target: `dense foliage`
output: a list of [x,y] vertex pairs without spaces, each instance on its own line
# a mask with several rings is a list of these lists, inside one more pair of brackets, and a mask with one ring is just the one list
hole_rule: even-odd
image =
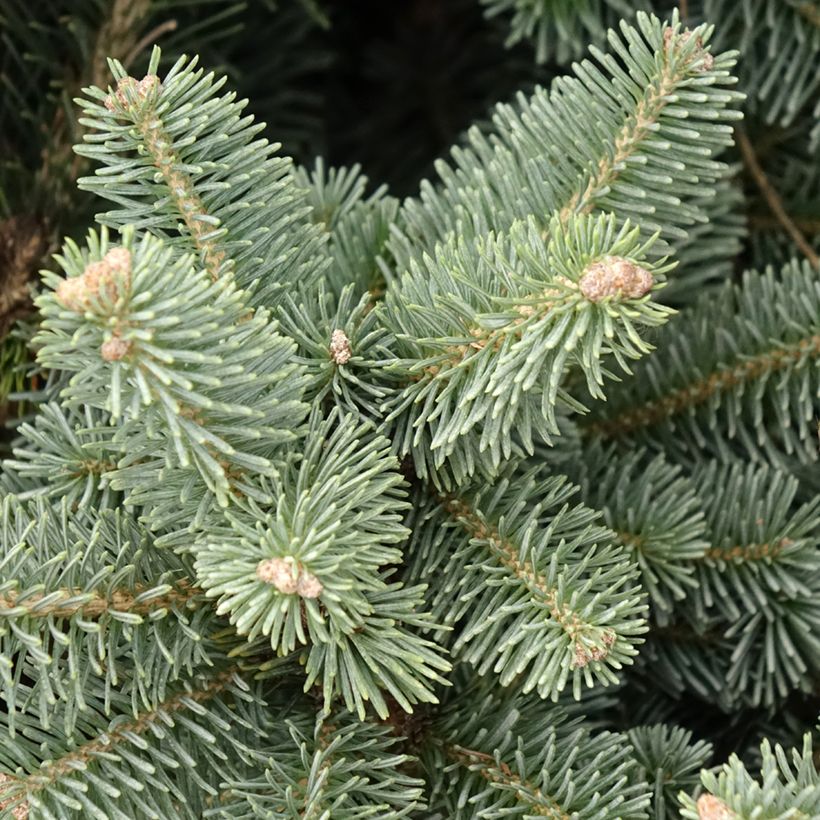
[[[419,1],[402,11],[392,52],[381,38],[382,15],[361,23],[329,5],[199,3],[200,20],[185,0],[96,3],[67,15],[1,0],[4,36],[0,198],[0,384],[10,437],[0,479],[0,815],[15,818],[491,818],[820,819],[820,782],[811,739],[820,706],[820,445],[820,239],[820,5],[800,0],[630,4],[615,0],[457,0],[449,12]],[[361,24],[397,91],[426,75],[401,63],[401,39],[459,16],[450,74],[432,61],[432,76],[473,101],[527,87],[464,133],[416,194],[399,201],[353,168],[294,162],[271,140],[281,136],[299,157],[350,152],[359,128],[377,145],[398,189],[433,160],[396,99],[333,140],[324,129],[350,105],[345,43]],[[232,88],[236,82],[258,89],[260,109],[274,114],[267,129]],[[491,76],[487,48],[505,68]],[[277,31],[281,50],[263,45]]]

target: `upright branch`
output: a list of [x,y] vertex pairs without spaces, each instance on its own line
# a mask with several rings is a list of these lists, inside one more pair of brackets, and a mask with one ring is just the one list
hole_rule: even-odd
[[240,287],[249,289],[250,304],[273,306],[290,287],[306,287],[315,283],[330,261],[323,249],[327,236],[307,219],[309,209],[305,191],[297,184],[290,160],[275,156],[277,148],[259,135],[264,125],[243,114],[247,101],[237,101],[235,93],[219,94],[226,80],[197,68],[197,61],[182,57],[162,79],[158,76],[160,51],[154,48],[146,75],[140,79],[129,76],[121,62],[110,61],[117,87],[105,91],[94,86],[85,90],[83,125],[89,130],[76,153],[102,163],[95,176],[82,178],[79,186],[111,200],[123,208],[99,215],[101,223],[119,228],[128,223],[196,254],[213,282],[230,272]]

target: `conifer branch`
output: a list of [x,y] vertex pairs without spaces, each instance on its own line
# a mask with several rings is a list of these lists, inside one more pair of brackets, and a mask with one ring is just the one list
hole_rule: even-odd
[[[786,454],[810,463],[817,459],[817,362],[820,357],[820,299],[815,272],[807,262],[786,265],[778,275],[771,268],[764,273],[747,272],[739,284],[726,283],[722,290],[699,300],[673,319],[656,341],[659,349],[655,355],[636,365],[629,386],[615,385],[608,391],[607,400],[594,405],[589,416],[579,421],[581,432],[590,438],[633,439],[688,460],[708,446],[712,455],[716,447],[727,459],[731,452],[747,451],[757,459],[778,464]],[[763,420],[769,411],[780,423],[768,426]]]
[[145,229],[173,245],[196,251],[213,281],[229,270],[239,287],[248,288],[251,306],[274,306],[290,285],[307,286],[316,282],[331,260],[323,248],[326,238],[320,228],[307,221],[306,191],[298,187],[290,160],[274,156],[279,147],[258,136],[264,126],[243,113],[247,101],[237,101],[233,93],[218,95],[226,80],[197,68],[197,59],[180,58],[161,81],[157,75],[161,51],[154,47],[146,75],[140,82],[129,76],[121,62],[110,63],[118,86],[108,92],[96,87],[85,88],[84,117],[79,121],[88,128],[83,145],[74,147],[78,154],[101,162],[95,176],[82,178],[78,185],[124,207],[99,215],[99,221],[109,226]]
[[814,334],[799,341],[786,344],[752,356],[740,358],[735,363],[721,366],[708,375],[701,375],[693,382],[628,411],[602,420],[581,421],[581,428],[587,435],[600,435],[612,438],[628,435],[642,428],[653,426],[707,402],[715,395],[734,390],[759,380],[765,379],[781,370],[801,365],[820,356],[820,334]]
[[[220,79],[183,57],[160,79],[157,47],[142,81],[129,75],[129,64],[176,21],[139,27],[153,2],[114,0],[91,53],[94,87],[85,89],[82,156],[100,164],[80,185],[115,203],[83,246],[69,239],[38,296],[37,364],[49,372],[35,421],[23,425],[0,481],[0,803],[0,814],[218,820],[281,816],[328,820],[540,816],[560,820],[671,820],[673,795],[684,788],[687,818],[765,806],[817,815],[816,772],[765,754],[761,789],[735,764],[694,791],[711,749],[672,725],[642,725],[682,713],[671,701],[685,692],[729,710],[776,708],[793,695],[812,692],[820,673],[820,503],[805,465],[816,461],[820,384],[820,284],[808,261],[713,288],[732,272],[740,249],[742,197],[717,153],[731,145],[743,95],[731,90],[736,52],[722,50],[758,11],[734,12],[713,56],[709,23],[688,30],[640,11],[550,86],[496,109],[492,128],[474,128],[419,196],[400,203],[368,185],[358,169],[294,171]],[[793,1],[763,0],[776,43],[800,44],[776,63],[793,72],[820,42],[802,43],[806,25]],[[604,34],[603,20],[626,0],[593,0],[583,6],[549,0],[516,16],[516,26],[566,7],[568,25]],[[805,71],[780,92],[771,81],[749,105],[784,123],[816,80]],[[116,87],[102,90],[101,43],[122,35],[125,62],[111,61]],[[672,300],[664,289],[677,257],[684,271]],[[484,0],[495,11],[513,0]]]
[[783,551],[793,543],[790,538],[785,537],[771,542],[743,544],[725,547],[710,547],[706,552],[704,557],[713,560],[740,562],[769,560],[777,558]]
[[15,777],[16,782],[29,793],[36,793],[55,783],[64,776],[115,750],[120,743],[133,743],[133,737],[148,733],[155,724],[167,723],[174,714],[197,707],[218,695],[234,682],[239,671],[238,667],[224,671],[191,689],[175,693],[153,710],[142,713],[136,719],[119,724],[94,739],[85,742],[57,759],[47,762],[35,772],[22,777]]
[[111,612],[128,613],[141,616],[182,605],[188,606],[204,592],[184,579],[164,588],[148,590],[139,585],[132,588],[110,590],[104,595],[79,589],[58,589],[45,593],[26,594],[22,596],[14,592],[0,593],[0,618],[9,616],[18,617],[22,615],[37,617],[70,618],[77,616],[87,619],[94,619]]
[[444,509],[463,525],[470,537],[485,542],[504,567],[530,591],[536,604],[546,606],[550,616],[570,638],[573,648],[573,663],[576,668],[586,667],[591,661],[599,661],[605,659],[617,639],[613,630],[603,629],[583,620],[568,603],[559,603],[559,594],[556,588],[548,584],[545,575],[536,571],[531,561],[522,559],[517,545],[510,538],[504,538],[496,527],[489,523],[466,503],[465,499],[450,495],[441,497]]
[[[693,71],[704,70],[712,64],[713,58],[699,47],[682,58],[673,58],[673,54],[692,34],[675,32],[668,27],[664,33],[664,52],[658,72],[645,87],[633,110],[629,113],[612,146],[601,157],[594,171],[590,174],[585,187],[576,189],[558,213],[562,228],[573,213],[590,213],[596,206],[596,196],[611,189],[631,157],[641,149],[645,140],[657,131],[658,121],[665,108],[672,102],[670,98],[672,93],[685,77]],[[693,67],[695,62],[703,63],[701,68]],[[548,236],[545,230],[544,239]]]
[[[700,57],[694,52],[687,59],[670,59],[672,50],[676,48],[675,38],[670,37],[665,40],[667,51],[657,75],[651,79],[632,111],[627,112],[627,116],[611,147],[606,145],[594,171],[590,173],[585,186],[576,188],[554,218],[546,224],[541,234],[543,241],[548,241],[550,234],[567,232],[569,220],[579,214],[589,214],[597,208],[596,197],[608,193],[633,155],[640,151],[645,140],[656,132],[658,121],[665,107],[670,104],[672,92],[691,70],[691,63]],[[559,289],[547,287],[542,293],[540,302],[529,301],[511,307],[522,317],[513,319],[504,329],[491,331],[479,324],[466,329],[476,340],[447,348],[447,367],[456,367],[474,351],[489,345],[498,348],[506,334],[521,335],[524,319],[543,319],[555,304],[565,301],[566,293]],[[435,377],[441,369],[441,364],[427,366],[424,372]],[[563,284],[572,286],[572,282],[564,280]]]
[[191,174],[185,171],[173,149],[173,139],[167,132],[162,118],[155,107],[162,89],[159,79],[155,74],[150,73],[139,81],[127,75],[118,77],[117,90],[105,99],[105,107],[132,122],[141,139],[141,145],[165,184],[169,201],[186,227],[193,243],[213,282],[217,281],[226,258],[225,252],[219,248],[214,237],[214,225],[219,223],[216,217],[208,213],[201,199],[197,194]]
[[526,811],[527,816],[541,816],[557,820],[571,820],[571,815],[567,814],[552,798],[545,794],[537,787],[515,774],[509,765],[489,754],[470,749],[454,744],[446,746],[447,755],[456,762],[467,767],[472,771],[477,771],[481,777],[494,785],[513,791],[516,796],[516,803]]
[[[597,513],[583,505],[566,503],[577,490],[561,476],[538,481],[531,472],[521,476],[498,478],[492,491],[479,489],[457,494],[435,493],[416,500],[420,509],[408,550],[409,580],[429,584],[428,600],[433,617],[454,630],[453,655],[475,665],[481,675],[492,670],[506,686],[514,680],[527,691],[536,690],[542,698],[555,698],[564,687],[571,685],[576,696],[596,678],[602,682],[615,682],[613,671],[629,663],[646,627],[643,617],[646,607],[641,589],[614,579],[629,561],[622,547],[612,545],[612,532],[596,524]],[[561,669],[559,680],[546,672]]]
[[561,820],[578,817],[615,817],[631,820],[642,818],[649,799],[645,784],[627,737],[606,733],[592,734],[569,716],[565,708],[542,703],[539,699],[522,695],[519,688],[503,689],[474,677],[471,684],[460,686],[457,698],[449,698],[441,718],[433,725],[429,739],[430,751],[422,758],[433,792],[431,808],[439,810],[435,817],[462,820],[497,815],[545,817]]

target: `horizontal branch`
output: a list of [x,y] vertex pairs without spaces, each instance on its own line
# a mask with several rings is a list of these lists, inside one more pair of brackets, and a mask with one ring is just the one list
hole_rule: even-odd
[[704,403],[715,394],[745,384],[796,364],[805,359],[820,356],[820,334],[802,339],[796,343],[781,346],[747,358],[733,365],[721,368],[687,386],[676,389],[657,399],[647,402],[642,406],[625,412],[618,416],[605,420],[586,423],[582,420],[580,424],[582,431],[588,434],[618,437],[646,427],[650,427],[680,413]]
[[730,561],[739,559],[744,560],[759,560],[776,558],[782,551],[794,542],[790,539],[785,537],[771,542],[737,545],[726,547],[714,547],[707,550],[704,557],[716,560]]
[[234,677],[236,670],[231,668],[203,684],[199,690],[178,692],[154,710],[142,714],[134,720],[120,724],[114,730],[101,732],[99,737],[84,744],[55,760],[49,762],[27,777],[13,778],[30,792],[41,791],[62,777],[88,765],[99,755],[108,753],[123,741],[132,742],[132,736],[145,734],[157,722],[166,723],[168,715],[190,708],[191,702],[200,704],[216,696],[226,688]]
[[132,614],[143,615],[165,608],[188,603],[204,592],[184,579],[175,583],[172,589],[152,597],[139,599],[145,588],[137,586],[132,589],[118,589],[107,595],[85,592],[78,589],[64,589],[54,592],[28,595],[21,601],[17,592],[0,593],[0,618],[19,615],[22,608],[27,616],[40,617],[71,618],[76,615],[91,619],[100,617],[110,612],[127,612]]

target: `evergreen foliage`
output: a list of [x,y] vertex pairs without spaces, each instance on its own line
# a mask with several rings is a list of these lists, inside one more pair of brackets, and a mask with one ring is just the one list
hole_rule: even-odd
[[761,746],[762,761],[759,780],[753,777],[737,757],[733,757],[717,773],[709,771],[702,774],[703,785],[707,790],[696,802],[687,795],[682,795],[683,808],[682,817],[696,819],[705,817],[753,817],[780,818],[815,817],[820,811],[820,782],[812,753],[811,735],[806,733],[801,749],[792,749],[790,753],[778,745],[773,748],[765,739]]
[[[209,14],[147,55],[158,14],[192,12],[184,1],[99,4],[45,18],[10,0],[0,15],[14,44],[1,63],[13,93],[0,111],[16,159],[0,174],[0,315],[1,396],[16,390],[10,450],[0,469],[0,816],[26,820],[299,817],[325,820],[538,817],[579,820],[820,818],[820,780],[812,748],[820,673],[819,262],[803,228],[818,216],[817,136],[820,12],[806,2],[694,2],[672,12],[653,3],[471,0],[472,12],[510,20],[509,44],[531,39],[549,85],[521,92],[467,131],[416,196],[399,201],[356,165],[302,164],[280,155],[275,133],[308,151],[324,143],[316,117],[331,100],[298,92],[303,78],[334,60],[311,40],[344,14],[322,4],[208,3]],[[267,131],[230,87],[278,65],[259,106],[288,112]],[[46,123],[72,95],[80,108],[42,144],[24,146],[24,118]],[[239,42],[258,45],[272,29],[283,33],[281,51],[243,73]],[[23,194],[38,145],[50,170],[76,141],[73,167],[43,174],[30,201]],[[65,22],[74,63],[61,74],[47,52],[57,24]],[[27,86],[10,80],[31,50],[43,52]],[[228,75],[180,54],[186,33],[193,47]],[[29,276],[65,236],[29,299]],[[76,198],[77,214],[52,220],[49,209]],[[776,227],[754,232],[763,207]],[[776,190],[759,163],[782,170]],[[305,59],[285,67],[288,47]],[[53,96],[39,92],[56,75]]]

